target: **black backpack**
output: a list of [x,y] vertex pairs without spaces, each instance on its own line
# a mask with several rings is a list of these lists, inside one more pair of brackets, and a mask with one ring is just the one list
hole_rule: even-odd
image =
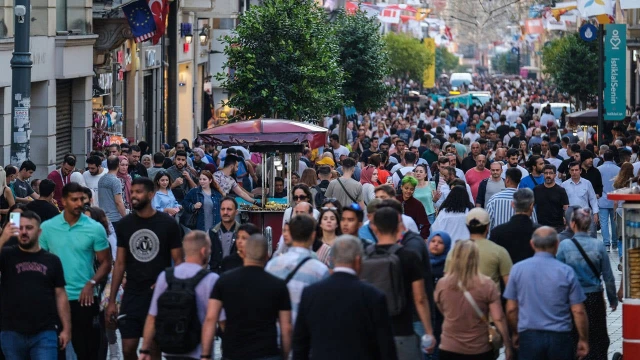
[[195,289],[199,282],[211,272],[205,269],[200,270],[194,277],[186,279],[179,279],[174,276],[174,268],[169,268],[165,271],[167,290],[158,297],[157,304],[157,314],[155,322],[156,333],[154,339],[162,352],[172,354],[182,354],[192,352],[201,343],[201,323],[198,317]]
[[[396,187],[396,195],[402,195],[402,181],[405,175],[403,175],[399,168],[395,173],[399,178],[398,184]],[[393,176],[393,173],[392,175],[389,176]]]
[[314,186],[315,190],[316,188],[316,193],[314,197],[314,204],[319,211],[326,197],[325,194],[327,190],[328,187],[322,187],[319,185]]
[[392,245],[388,250],[379,249],[373,244],[367,247],[365,253],[366,257],[362,260],[361,271],[358,278],[369,283],[385,294],[389,315],[395,316],[401,313],[407,304],[407,301],[404,286],[404,282],[401,262],[397,252],[403,246],[396,244]]

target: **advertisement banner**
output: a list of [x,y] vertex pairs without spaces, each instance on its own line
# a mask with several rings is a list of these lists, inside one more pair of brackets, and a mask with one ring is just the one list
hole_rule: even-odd
[[423,78],[423,88],[435,88],[435,55],[436,47],[434,39],[430,38],[424,38],[424,46],[428,49],[429,55],[431,65],[427,67],[424,73]]
[[525,23],[525,30],[526,34],[540,34],[544,33],[543,19],[527,19]]
[[605,26],[605,51],[604,74],[605,89],[604,90],[604,120],[614,121],[617,120],[623,120],[626,114],[626,24],[610,24]]

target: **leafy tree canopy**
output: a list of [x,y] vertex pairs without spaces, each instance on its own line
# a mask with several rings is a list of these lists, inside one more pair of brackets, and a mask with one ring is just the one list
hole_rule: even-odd
[[428,49],[418,40],[409,35],[402,33],[388,33],[384,38],[387,51],[389,55],[389,65],[391,73],[394,77],[406,77],[421,82],[424,72],[431,62]]
[[264,0],[261,6],[253,6],[250,10],[239,17],[239,23],[232,36],[225,36],[222,41],[226,44],[224,52],[228,59],[225,66],[234,70],[232,77],[225,73],[219,73],[216,77],[230,93],[228,105],[239,109],[241,114],[250,118],[263,116],[300,120],[317,120],[342,104],[343,71],[338,61],[340,51],[334,29],[328,25],[325,11],[312,0]]
[[436,77],[438,77],[445,72],[449,72],[453,70],[458,66],[459,62],[459,58],[455,55],[449,52],[446,47],[441,46],[436,48],[435,57],[435,65]]

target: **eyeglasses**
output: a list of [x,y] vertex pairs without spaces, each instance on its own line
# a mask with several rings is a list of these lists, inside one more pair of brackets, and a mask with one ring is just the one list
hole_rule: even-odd
[[307,198],[307,196],[292,196],[292,199],[295,201],[299,201],[300,199],[300,201],[308,199]]

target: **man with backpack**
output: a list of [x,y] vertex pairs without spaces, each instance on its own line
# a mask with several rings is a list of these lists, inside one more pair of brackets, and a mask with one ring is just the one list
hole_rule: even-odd
[[294,216],[289,222],[289,231],[291,239],[291,244],[287,252],[270,260],[265,267],[265,271],[277,277],[285,280],[291,298],[292,314],[292,323],[294,326],[296,320],[297,312],[303,290],[308,286],[327,278],[330,274],[327,266],[316,258],[311,248],[316,237],[315,232],[316,226],[316,222],[312,216],[304,214]]
[[367,247],[365,253],[366,257],[362,264],[360,278],[372,284],[386,295],[388,309],[391,316],[392,327],[397,353],[399,360],[413,360],[421,358],[420,344],[413,327],[412,311],[414,307],[427,334],[422,339],[425,343],[431,343],[423,349],[428,352],[432,351],[435,345],[431,323],[429,304],[425,289],[424,279],[420,262],[418,256],[397,243],[399,233],[400,219],[398,211],[391,207],[383,207],[376,211],[371,224],[372,229],[378,241],[376,245]]
[[[211,252],[211,241],[205,232],[196,230],[185,235],[182,246],[185,256],[185,262],[164,271],[158,276],[144,328],[142,348],[139,360],[148,360],[152,358],[148,351],[152,346],[154,340],[167,359],[200,359],[201,354],[201,329],[206,313],[209,296],[219,276],[205,269]],[[187,325],[187,331],[179,332],[174,330],[183,325]],[[189,323],[185,324],[180,319],[189,319]],[[222,316],[220,321],[225,320]]]
[[319,210],[326,197],[325,194],[328,187],[330,183],[331,175],[331,168],[328,166],[320,166],[317,170],[317,175],[320,182],[315,186],[310,189],[314,198],[314,204]]

